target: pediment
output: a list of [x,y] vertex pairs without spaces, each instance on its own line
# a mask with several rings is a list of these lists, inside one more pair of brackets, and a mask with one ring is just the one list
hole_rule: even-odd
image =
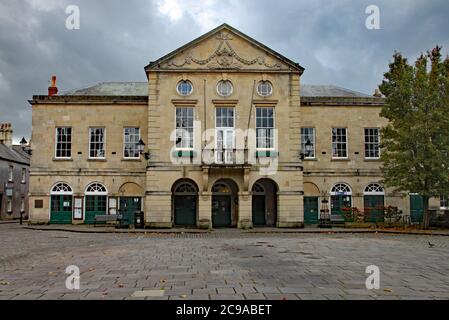
[[294,70],[302,72],[304,70],[302,67],[233,28],[227,25],[224,25],[216,29],[178,49],[147,66],[146,70],[177,70],[182,71],[205,70],[237,70],[270,71],[290,71]]

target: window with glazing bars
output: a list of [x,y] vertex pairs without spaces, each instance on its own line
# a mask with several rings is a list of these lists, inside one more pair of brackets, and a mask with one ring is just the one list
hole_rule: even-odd
[[274,138],[274,131],[275,127],[274,120],[274,108],[270,107],[261,107],[256,109],[256,149],[275,149]]
[[124,128],[124,158],[140,158],[139,148],[140,134],[140,128]]
[[379,146],[380,138],[380,130],[377,128],[365,128],[365,158],[372,159],[378,159],[380,156],[380,150]]
[[332,157],[335,158],[347,158],[348,156],[347,132],[347,128],[333,128],[332,131]]
[[176,149],[188,149],[190,150],[194,148],[194,108],[186,107],[180,107],[176,109]]
[[59,127],[61,128],[56,128],[56,158],[71,158],[72,156],[72,128],[68,127]]
[[92,158],[104,158],[105,156],[105,128],[90,128],[89,149],[89,157]]

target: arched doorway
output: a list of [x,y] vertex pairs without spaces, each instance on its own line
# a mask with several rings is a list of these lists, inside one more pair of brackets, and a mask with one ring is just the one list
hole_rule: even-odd
[[238,188],[234,181],[228,179],[224,179],[216,182],[212,188],[212,224],[214,228],[222,228],[231,227],[235,226],[237,222],[238,198]]
[[[142,211],[142,198],[144,194],[143,188],[139,185],[132,182],[128,182],[124,184],[119,188],[119,196],[120,194],[119,203],[120,213],[132,221],[134,221],[134,215],[138,212]],[[110,212],[111,214],[111,207]]]
[[180,227],[193,227],[197,225],[197,217],[198,195],[198,188],[193,182],[184,180],[178,182],[173,186],[172,193],[173,221],[173,225]]
[[50,202],[51,200],[50,209],[50,224],[72,224],[72,214],[73,210],[72,207],[73,195],[73,191],[71,187],[67,184],[61,182],[54,185],[52,188],[50,193],[51,195]]
[[103,184],[99,183],[92,183],[88,185],[85,191],[85,224],[94,224],[95,220],[95,216],[100,215],[107,215],[107,198],[108,192],[106,188]]
[[337,183],[331,190],[331,220],[333,221],[340,222],[344,221],[344,217],[345,211],[352,207],[352,191],[349,185],[345,183]]
[[275,227],[277,222],[277,193],[278,189],[276,184],[272,180],[266,179],[261,179],[254,184],[252,190],[252,220],[254,226],[262,226]]
[[371,222],[384,222],[384,214],[383,210],[384,204],[384,199],[385,193],[384,188],[380,185],[376,183],[372,183],[367,186],[364,191],[364,208],[369,210],[369,214],[368,221]]

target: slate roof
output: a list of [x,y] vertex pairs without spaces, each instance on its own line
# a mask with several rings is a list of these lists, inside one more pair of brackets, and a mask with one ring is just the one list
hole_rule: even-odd
[[23,164],[28,165],[30,164],[30,155],[23,151],[20,146],[14,145],[16,146],[9,147],[3,144],[0,144],[0,160],[4,160]]
[[[100,83],[86,87],[72,90],[61,93],[62,96],[148,96],[148,82],[102,82]],[[363,93],[340,87],[331,85],[301,85],[301,90],[300,95],[303,97],[331,97],[354,98],[372,98],[372,96]]]

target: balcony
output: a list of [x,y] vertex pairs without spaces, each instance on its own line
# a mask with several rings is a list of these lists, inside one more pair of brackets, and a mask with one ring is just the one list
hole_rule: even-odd
[[247,165],[250,163],[249,154],[248,149],[203,149],[202,164],[206,165],[225,167],[235,167]]

